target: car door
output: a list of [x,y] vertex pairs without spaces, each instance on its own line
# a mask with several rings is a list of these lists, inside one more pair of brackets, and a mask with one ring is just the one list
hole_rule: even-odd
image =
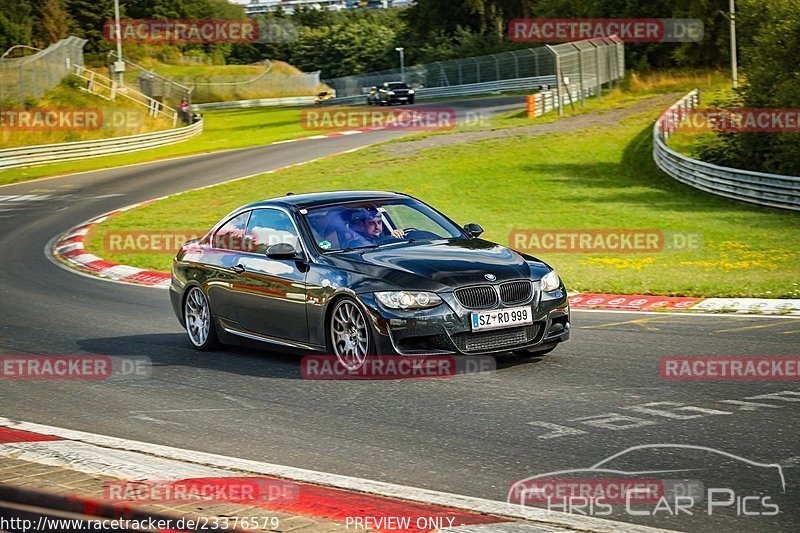
[[239,280],[239,275],[233,268],[239,262],[242,251],[242,245],[251,211],[246,211],[233,217],[223,224],[211,237],[208,248],[204,251],[203,256],[206,289],[208,296],[211,313],[215,316],[231,321],[235,320],[236,314],[232,289]]
[[299,342],[307,342],[309,337],[306,313],[306,299],[307,295],[306,280],[307,264],[296,259],[273,259],[265,255],[269,246],[282,243],[292,244],[299,252],[302,248],[297,229],[289,213],[277,208],[261,208],[253,211],[248,222],[243,251],[235,268],[240,271],[235,291],[237,321],[244,330],[268,337]]

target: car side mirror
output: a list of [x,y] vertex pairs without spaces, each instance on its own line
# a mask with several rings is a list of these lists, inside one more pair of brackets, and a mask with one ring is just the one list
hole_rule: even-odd
[[479,237],[484,231],[482,227],[475,223],[469,223],[463,228],[470,237],[475,238]]
[[292,259],[297,257],[297,251],[293,245],[286,243],[278,243],[268,247],[266,253],[267,257],[271,259]]

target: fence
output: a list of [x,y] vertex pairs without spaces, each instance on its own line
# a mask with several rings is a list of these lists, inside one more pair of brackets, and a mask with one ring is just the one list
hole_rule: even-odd
[[449,97],[492,92],[527,90],[543,85],[553,85],[567,94],[576,89],[582,103],[586,96],[600,95],[600,87],[622,79],[624,72],[624,43],[614,37],[513,51],[484,56],[419,65],[402,69],[395,69],[325,80],[326,84],[336,91],[337,98],[328,102],[337,103],[359,102],[371,86],[376,86],[388,81],[403,81],[416,89],[417,98]]
[[669,148],[665,143],[670,135],[679,129],[680,125],[687,113],[698,105],[700,98],[700,91],[695,89],[682,98],[667,110],[654,125],[653,134],[653,156],[657,166],[674,179],[706,192],[744,202],[789,210],[800,211],[800,177],[795,177],[763,173],[719,166],[690,158]]
[[[158,74],[129,60],[122,58],[126,66],[126,70],[122,75],[123,84],[127,86],[136,85],[139,91],[150,98],[174,108],[178,107],[182,99],[186,98],[188,102],[191,102],[192,89],[167,77]],[[109,56],[109,62],[113,67],[114,62],[118,60],[115,51],[110,51]]]
[[19,58],[5,58],[0,61],[0,102],[11,102],[17,104],[24,104],[27,99],[37,99],[42,97],[62,81],[70,72],[75,65],[83,66],[83,48],[87,41],[76,37],[68,37],[34,54]]
[[32,146],[0,150],[0,171],[14,168],[91,158],[150,149],[184,141],[203,132],[203,121],[201,120],[191,125],[165,131],[105,139],[55,144]]
[[196,76],[192,77],[176,77],[171,79],[191,88],[193,103],[198,103],[237,100],[315,95],[320,85],[320,72],[292,74],[272,72],[272,66],[268,62],[263,73],[248,78],[243,76],[221,75]]
[[609,38],[593,39],[545,47],[553,54],[557,83],[556,82],[557,104],[560,114],[566,101],[572,102],[571,94],[576,91],[581,104],[585,104],[585,99],[592,96],[601,97],[601,87],[606,84],[610,85],[624,77],[625,64],[624,59],[624,43],[616,36]]

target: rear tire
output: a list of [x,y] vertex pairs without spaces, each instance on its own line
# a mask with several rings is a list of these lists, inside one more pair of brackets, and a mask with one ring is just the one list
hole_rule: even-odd
[[183,310],[184,322],[190,342],[195,349],[199,351],[211,351],[220,347],[220,345],[216,331],[213,317],[210,312],[210,310],[206,296],[200,288],[195,286],[190,288],[184,299]]

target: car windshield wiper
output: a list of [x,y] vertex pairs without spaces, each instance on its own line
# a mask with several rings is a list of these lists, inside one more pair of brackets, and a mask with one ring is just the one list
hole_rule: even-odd
[[374,249],[384,245],[385,244],[377,244],[365,246],[345,248],[331,251],[331,253],[335,253],[348,252],[366,250],[370,249]]

